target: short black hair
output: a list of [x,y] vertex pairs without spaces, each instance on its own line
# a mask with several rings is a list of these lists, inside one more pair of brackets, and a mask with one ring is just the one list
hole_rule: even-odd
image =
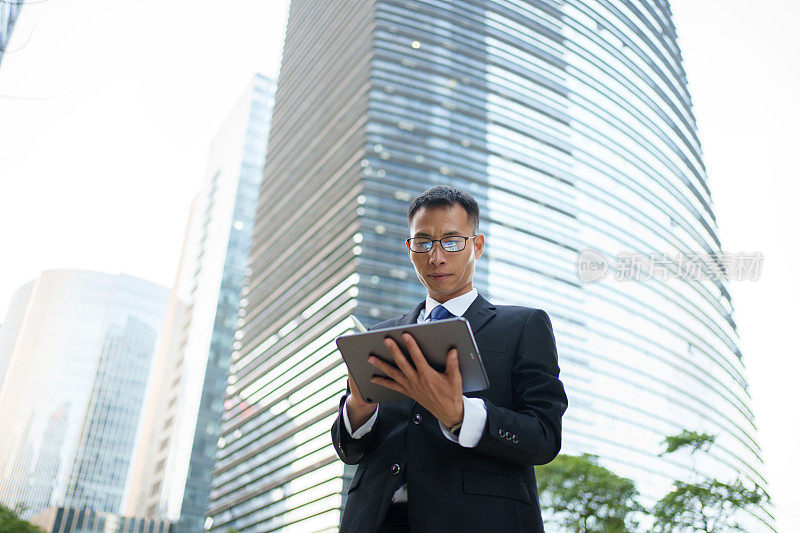
[[473,226],[473,230],[477,233],[479,225],[479,207],[477,202],[470,193],[445,185],[437,185],[427,190],[412,200],[409,205],[408,210],[408,221],[409,225],[417,212],[424,207],[452,207],[457,203],[465,209],[469,220]]

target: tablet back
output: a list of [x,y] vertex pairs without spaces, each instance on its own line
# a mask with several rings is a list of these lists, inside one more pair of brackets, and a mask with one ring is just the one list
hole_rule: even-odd
[[462,386],[464,393],[488,389],[489,382],[468,321],[460,316],[448,319],[418,324],[407,325],[342,336],[337,338],[336,342],[346,364],[365,400],[371,403],[385,402],[406,399],[405,395],[370,382],[370,377],[377,376],[386,377],[384,373],[366,361],[370,355],[374,355],[395,366],[394,359],[389,350],[382,342],[388,336],[395,340],[412,363],[401,337],[404,332],[411,333],[431,366],[440,372],[444,371],[447,352],[452,348],[456,348],[458,353],[459,367],[462,377]]

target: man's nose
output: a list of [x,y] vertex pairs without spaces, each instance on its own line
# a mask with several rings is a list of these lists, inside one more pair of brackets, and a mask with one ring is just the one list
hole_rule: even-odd
[[446,262],[446,253],[442,247],[441,242],[435,242],[433,247],[429,254],[429,261],[431,264],[438,265],[442,264]]

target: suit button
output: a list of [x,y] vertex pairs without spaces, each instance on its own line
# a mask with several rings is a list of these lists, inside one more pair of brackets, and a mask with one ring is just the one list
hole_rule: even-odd
[[506,433],[505,438],[505,439],[510,441],[512,438],[512,437],[510,433]]
[[506,432],[504,430],[500,429],[498,431],[498,435],[502,438],[504,438],[506,434]]
[[511,441],[515,444],[518,443],[518,437],[516,435],[512,435]]
[[413,420],[414,424],[420,424],[422,420],[422,416],[418,413],[416,413],[415,415],[414,413]]
[[391,471],[393,475],[398,475],[400,472],[400,465],[398,464],[393,464],[391,467]]

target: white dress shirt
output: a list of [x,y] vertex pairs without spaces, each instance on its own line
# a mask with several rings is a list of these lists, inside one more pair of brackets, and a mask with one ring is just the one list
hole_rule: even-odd
[[[487,413],[484,401],[478,398],[470,398],[462,395],[464,411],[462,424],[458,436],[454,435],[439,421],[440,428],[446,438],[463,446],[469,448],[477,446],[485,428]],[[429,322],[430,314],[436,306],[443,305],[453,316],[462,316],[479,295],[477,289],[473,288],[470,292],[441,303],[427,295],[425,307],[421,311],[417,319],[417,323]],[[354,432],[351,425],[346,406],[343,410],[343,421],[348,432],[354,439],[358,439],[370,432],[377,418],[379,406],[368,420]]]

